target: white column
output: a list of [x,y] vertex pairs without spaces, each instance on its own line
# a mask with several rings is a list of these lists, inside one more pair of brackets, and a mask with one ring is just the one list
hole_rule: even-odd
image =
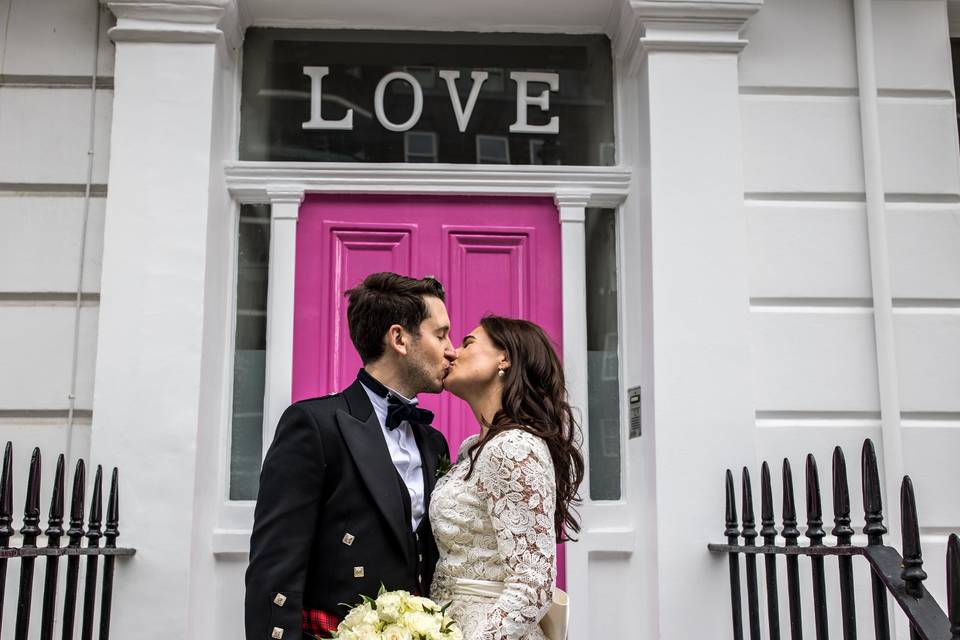
[[268,187],[267,191],[271,204],[271,220],[268,277],[266,354],[263,438],[263,455],[265,455],[274,435],[279,418],[291,401],[294,310],[294,287],[296,256],[296,232],[299,208],[304,196],[303,189],[280,187]]
[[229,198],[220,175],[226,141],[222,123],[233,111],[222,108],[223,88],[235,68],[220,26],[234,15],[233,0],[191,0],[190,4],[128,1],[108,3],[118,20],[110,36],[117,42],[109,178],[105,228],[91,455],[95,463],[120,467],[120,544],[138,548],[136,558],[119,563],[111,629],[114,636],[151,640],[211,637],[193,625],[198,609],[210,608],[215,592],[198,586],[197,563],[211,554],[197,544],[198,522],[211,512],[203,503],[210,487],[197,479],[211,467],[203,458],[218,439],[220,424],[209,419],[209,407],[222,405],[222,397],[211,389],[223,368],[224,296],[227,269],[219,252],[230,209]]
[[649,166],[649,175],[638,176],[640,208],[649,243],[642,263],[650,278],[623,295],[643,295],[651,307],[650,352],[644,354],[644,366],[649,374],[653,423],[643,436],[654,448],[656,475],[649,511],[637,514],[640,521],[655,518],[655,566],[643,566],[644,591],[656,599],[657,637],[684,638],[703,635],[730,636],[729,581],[726,562],[705,552],[706,542],[723,538],[724,469],[756,468],[755,413],[752,388],[751,343],[746,227],[743,194],[738,54],[747,43],[739,35],[744,24],[760,7],[760,1],[720,2],[698,0],[644,1],[631,1],[632,17],[639,26],[637,75],[642,108],[640,166]]
[[[555,197],[561,224],[563,324],[563,353],[565,374],[570,402],[578,415],[583,433],[582,452],[588,467],[585,482],[580,491],[586,503],[589,499],[589,488],[587,343],[585,210],[591,195],[583,191],[560,191]],[[575,640],[589,639],[589,613],[584,605],[589,602],[589,542],[584,538],[588,525],[589,509],[580,509],[584,530],[583,542],[565,544],[567,589],[572,603],[579,605],[571,607],[569,637]]]

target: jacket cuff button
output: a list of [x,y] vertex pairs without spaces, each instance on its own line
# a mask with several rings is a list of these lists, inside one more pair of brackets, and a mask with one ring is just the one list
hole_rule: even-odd
[[274,640],[280,640],[283,638],[284,630],[279,627],[274,627],[271,634],[271,638]]

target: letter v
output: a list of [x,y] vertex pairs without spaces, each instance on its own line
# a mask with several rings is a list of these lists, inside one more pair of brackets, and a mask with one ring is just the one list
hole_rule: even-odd
[[448,70],[439,70],[439,76],[444,79],[447,85],[458,126],[460,133],[465,132],[483,84],[487,79],[489,74],[485,71],[474,71],[470,73],[473,83],[465,108],[461,105],[455,82],[460,76],[460,71]]

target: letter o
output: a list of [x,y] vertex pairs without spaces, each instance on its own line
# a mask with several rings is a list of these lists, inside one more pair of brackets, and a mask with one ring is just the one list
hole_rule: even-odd
[[[377,85],[375,92],[375,109],[376,117],[383,127],[391,131],[400,132],[406,131],[414,127],[421,117],[423,105],[423,97],[422,88],[414,77],[407,72],[395,71],[384,76]],[[411,86],[414,96],[413,112],[408,120],[400,124],[396,124],[389,121],[384,112],[384,95],[387,85],[394,80],[401,80],[406,82]]]

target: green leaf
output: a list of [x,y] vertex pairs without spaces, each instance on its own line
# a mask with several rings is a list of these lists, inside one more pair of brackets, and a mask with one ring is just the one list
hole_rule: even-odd
[[379,596],[384,594],[386,591],[384,584],[381,581],[380,585],[379,590],[377,595]]

